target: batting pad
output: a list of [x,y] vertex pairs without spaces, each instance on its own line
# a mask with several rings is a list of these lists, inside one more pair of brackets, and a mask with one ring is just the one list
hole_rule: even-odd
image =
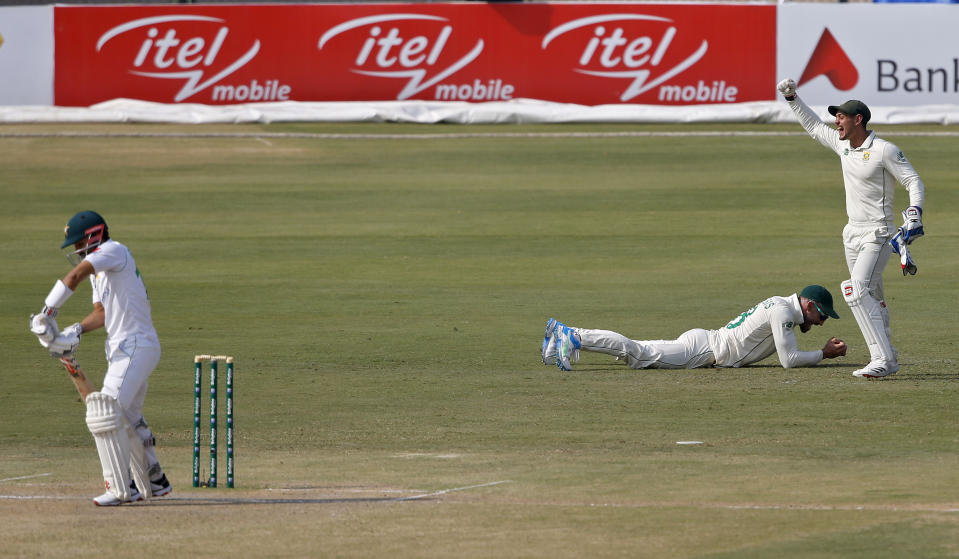
[[126,423],[126,428],[129,438],[131,451],[130,458],[130,468],[134,482],[139,490],[144,499],[152,497],[152,491],[149,473],[150,467],[146,455],[144,442],[138,434]]
[[887,363],[896,363],[896,356],[887,332],[887,323],[881,303],[870,294],[865,283],[857,280],[847,280],[841,283],[841,289],[845,300],[860,328],[870,351],[871,360],[881,360]]
[[[130,430],[117,400],[100,392],[93,392],[86,397],[87,412],[86,419],[87,425],[95,440],[101,463],[106,489],[123,501],[128,501],[131,497],[130,485],[131,445]],[[149,478],[145,484],[149,489]],[[142,443],[138,443],[141,450],[142,456]]]

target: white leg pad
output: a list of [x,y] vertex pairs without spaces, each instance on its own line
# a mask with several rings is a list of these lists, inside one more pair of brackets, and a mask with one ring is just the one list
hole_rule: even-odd
[[[142,415],[137,422],[131,424],[130,434],[131,454],[131,470],[134,480],[144,499],[152,496],[150,476],[153,466],[158,466],[155,460],[155,452],[153,448],[153,436]],[[152,461],[150,454],[154,454]]]
[[144,499],[152,498],[152,493],[149,473],[150,467],[146,457],[144,443],[140,437],[133,429],[128,426],[128,431],[131,451],[130,458],[130,468],[134,482]]
[[887,334],[887,323],[881,303],[870,294],[865,283],[857,280],[847,280],[841,283],[841,289],[845,300],[860,328],[870,351],[870,357],[872,361],[881,360],[888,364],[897,364],[896,353]]
[[129,435],[131,431],[117,400],[100,392],[93,392],[86,397],[87,410],[86,419],[87,425],[95,440],[101,463],[106,489],[124,502],[130,499],[130,474],[131,452]]
[[[879,300],[884,325],[884,330],[887,338],[891,343],[892,337],[890,312],[886,304],[885,300]],[[898,362],[898,352],[894,346],[892,346],[893,354],[896,362]]]

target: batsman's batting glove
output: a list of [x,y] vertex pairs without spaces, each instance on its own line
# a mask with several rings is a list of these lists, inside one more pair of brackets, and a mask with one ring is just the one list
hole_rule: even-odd
[[61,334],[68,337],[76,337],[78,343],[83,332],[81,324],[79,322],[71,325],[62,330]]
[[778,91],[780,92],[787,101],[791,101],[795,99],[796,93],[796,84],[794,80],[790,78],[786,78],[779,82],[777,86]]
[[[64,332],[57,336],[52,340],[47,348],[52,356],[56,358],[60,358],[68,356],[75,352],[80,341],[80,335],[77,331],[67,332],[68,328]],[[80,326],[78,324],[74,326]]]
[[46,348],[49,344],[59,333],[55,319],[47,315],[41,313],[30,316],[30,329],[33,334],[37,336],[41,344]]
[[904,221],[902,228],[903,233],[902,237],[902,241],[907,245],[911,244],[914,240],[924,235],[923,225],[921,220],[922,210],[919,206],[910,206],[902,213]]

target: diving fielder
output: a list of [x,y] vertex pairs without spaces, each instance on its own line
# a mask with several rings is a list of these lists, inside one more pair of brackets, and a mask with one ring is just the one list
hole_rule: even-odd
[[[108,367],[101,391],[89,394],[85,400],[87,408],[86,422],[95,440],[102,467],[106,492],[93,500],[97,506],[112,506],[170,493],[172,489],[157,459],[154,437],[142,415],[149,376],[160,361],[160,344],[152,322],[150,305],[145,287],[129,248],[110,238],[106,221],[96,212],[84,211],[72,216],[64,230],[65,238],[61,248],[74,247],[67,257],[74,267],[62,280],[58,280],[46,298],[42,312],[31,317],[31,330],[55,358],[72,357],[84,333],[104,327],[107,335],[105,345]],[[89,277],[92,287],[93,311],[81,321],[58,331],[55,319],[59,310],[82,281]]]
[[922,220],[924,197],[924,186],[916,171],[896,145],[877,137],[874,132],[866,128],[871,115],[867,106],[859,100],[850,100],[838,106],[828,106],[828,112],[835,117],[835,129],[830,128],[798,97],[793,79],[784,79],[777,86],[805,130],[816,140],[839,155],[843,174],[848,222],[843,231],[846,261],[851,278],[841,284],[843,295],[861,330],[870,353],[870,362],[864,367],[853,372],[856,377],[877,378],[886,376],[899,371],[898,352],[891,343],[890,314],[884,297],[882,273],[894,249],[890,241],[897,233],[894,223],[893,203],[896,182],[902,184],[909,194],[909,207],[902,213],[904,221],[898,241],[907,246],[924,234]]
[[831,293],[820,285],[809,285],[797,294],[786,297],[772,296],[742,313],[718,330],[694,329],[687,331],[674,340],[633,340],[613,331],[570,327],[551,318],[547,322],[541,351],[544,365],[554,363],[562,370],[571,371],[571,363],[578,360],[579,350],[604,353],[625,361],[633,369],[690,369],[706,367],[739,367],[760,361],[775,353],[784,368],[813,366],[823,360],[846,355],[846,344],[841,340],[831,337],[820,351],[799,351],[794,329],[797,325],[804,334],[814,325],[822,325],[828,317],[839,318],[834,310]]

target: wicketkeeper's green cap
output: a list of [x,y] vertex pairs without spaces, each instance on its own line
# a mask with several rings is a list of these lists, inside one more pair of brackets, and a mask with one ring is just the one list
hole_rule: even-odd
[[860,113],[863,117],[863,125],[867,124],[871,117],[871,113],[866,104],[858,100],[849,100],[838,106],[829,106],[828,111],[832,116],[836,116],[839,111],[847,115],[852,116]]
[[800,292],[800,296],[808,299],[814,301],[821,312],[835,319],[839,319],[839,315],[835,311],[833,307],[833,298],[829,291],[825,288],[819,285],[809,285]]

